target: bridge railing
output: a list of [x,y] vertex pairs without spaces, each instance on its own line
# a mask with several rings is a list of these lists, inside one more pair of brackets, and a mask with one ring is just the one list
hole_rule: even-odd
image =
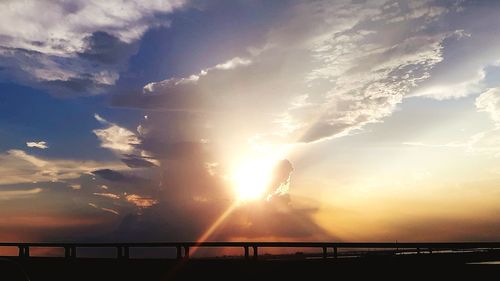
[[411,249],[418,253],[425,250],[429,252],[443,250],[461,250],[484,249],[500,249],[500,242],[447,242],[443,243],[437,242],[419,243],[409,242],[404,243],[372,242],[163,242],[141,243],[22,243],[0,242],[0,247],[14,247],[18,248],[19,257],[30,258],[30,248],[55,248],[64,249],[65,258],[77,258],[77,248],[115,248],[117,258],[130,259],[130,248],[175,248],[177,251],[177,259],[186,259],[190,257],[190,249],[197,248],[229,247],[234,248],[242,248],[246,259],[250,259],[250,249],[252,249],[252,255],[255,260],[258,256],[258,248],[317,248],[322,250],[322,257],[326,259],[329,255],[328,249],[332,249],[331,256],[338,258],[338,249]]

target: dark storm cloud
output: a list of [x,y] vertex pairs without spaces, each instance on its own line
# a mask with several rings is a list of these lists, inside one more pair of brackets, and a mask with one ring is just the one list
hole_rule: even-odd
[[126,155],[126,157],[121,159],[121,161],[125,163],[128,167],[133,168],[148,167],[152,167],[156,166],[154,163],[147,159],[133,155]]
[[135,182],[137,183],[145,180],[141,178],[134,175],[131,175],[109,169],[101,169],[99,170],[92,171],[92,175],[93,174],[102,178],[109,181],[118,182],[127,182],[131,183]]
[[131,55],[136,52],[136,48],[135,44],[128,44],[122,41],[118,38],[108,33],[101,31],[96,31],[84,39],[85,45],[85,50],[78,55],[81,57],[99,63],[106,64],[106,65],[122,63]]

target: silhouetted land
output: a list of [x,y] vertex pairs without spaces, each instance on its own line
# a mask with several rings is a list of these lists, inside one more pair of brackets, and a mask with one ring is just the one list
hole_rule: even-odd
[[469,277],[473,280],[500,280],[500,265],[473,264],[477,262],[500,261],[500,250],[490,250],[478,252],[448,253],[429,253],[397,255],[382,251],[366,253],[356,256],[335,258],[331,257],[324,259],[314,255],[303,254],[278,256],[264,255],[257,260],[240,257],[204,259],[140,259],[80,258],[73,259],[48,257],[16,257],[0,258],[0,280],[26,280],[23,276],[25,272],[32,281],[47,280],[81,281],[100,280],[153,280],[308,280],[322,279],[333,280],[345,277],[349,279],[365,278],[404,279],[411,277],[421,277],[427,279],[441,277],[448,281],[452,277]]

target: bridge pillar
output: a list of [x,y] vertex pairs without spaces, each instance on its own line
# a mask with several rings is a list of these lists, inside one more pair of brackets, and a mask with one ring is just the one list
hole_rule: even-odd
[[29,246],[20,246],[18,247],[19,249],[19,257],[29,257],[30,253],[29,255]]
[[122,247],[118,247],[120,246],[116,247],[117,251],[117,258],[122,258],[123,254],[122,251]]
[[337,247],[334,247],[334,258],[338,258],[338,252]]
[[248,246],[244,246],[244,251],[245,259],[248,259],[249,257],[249,247]]
[[326,259],[327,257],[327,247],[323,247],[322,250],[323,248],[323,259]]
[[130,256],[130,251],[128,246],[125,246],[124,249],[124,258],[128,259]]
[[258,248],[257,246],[253,246],[253,258],[256,259],[258,258]]
[[67,246],[64,247],[65,254],[65,258],[70,258],[71,256],[71,248]]
[[181,259],[182,257],[181,247],[179,246],[176,247],[177,253],[177,259]]
[[189,251],[189,249],[190,251],[189,246],[184,246],[184,257],[185,259],[189,259],[190,254]]

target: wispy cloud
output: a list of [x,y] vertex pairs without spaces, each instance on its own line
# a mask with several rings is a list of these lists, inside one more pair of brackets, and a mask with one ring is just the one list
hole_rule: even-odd
[[43,191],[43,189],[41,188],[32,188],[34,189],[22,190],[0,190],[0,200],[7,200],[24,198],[33,196]]
[[467,147],[467,144],[465,143],[457,142],[453,142],[442,144],[432,144],[420,142],[404,142],[402,143],[403,145],[412,146],[426,147],[433,148],[454,148]]
[[0,184],[11,184],[22,183],[41,182],[58,181],[78,178],[83,174],[88,174],[97,169],[108,168],[123,169],[127,167],[120,162],[109,162],[89,161],[58,159],[45,159],[29,154],[22,150],[10,150],[0,155]]
[[93,195],[99,196],[112,199],[120,199],[120,196],[112,193],[93,193]]
[[117,215],[119,215],[119,212],[113,209],[101,207],[96,204],[92,203],[88,203],[88,205],[96,209],[111,213]]

